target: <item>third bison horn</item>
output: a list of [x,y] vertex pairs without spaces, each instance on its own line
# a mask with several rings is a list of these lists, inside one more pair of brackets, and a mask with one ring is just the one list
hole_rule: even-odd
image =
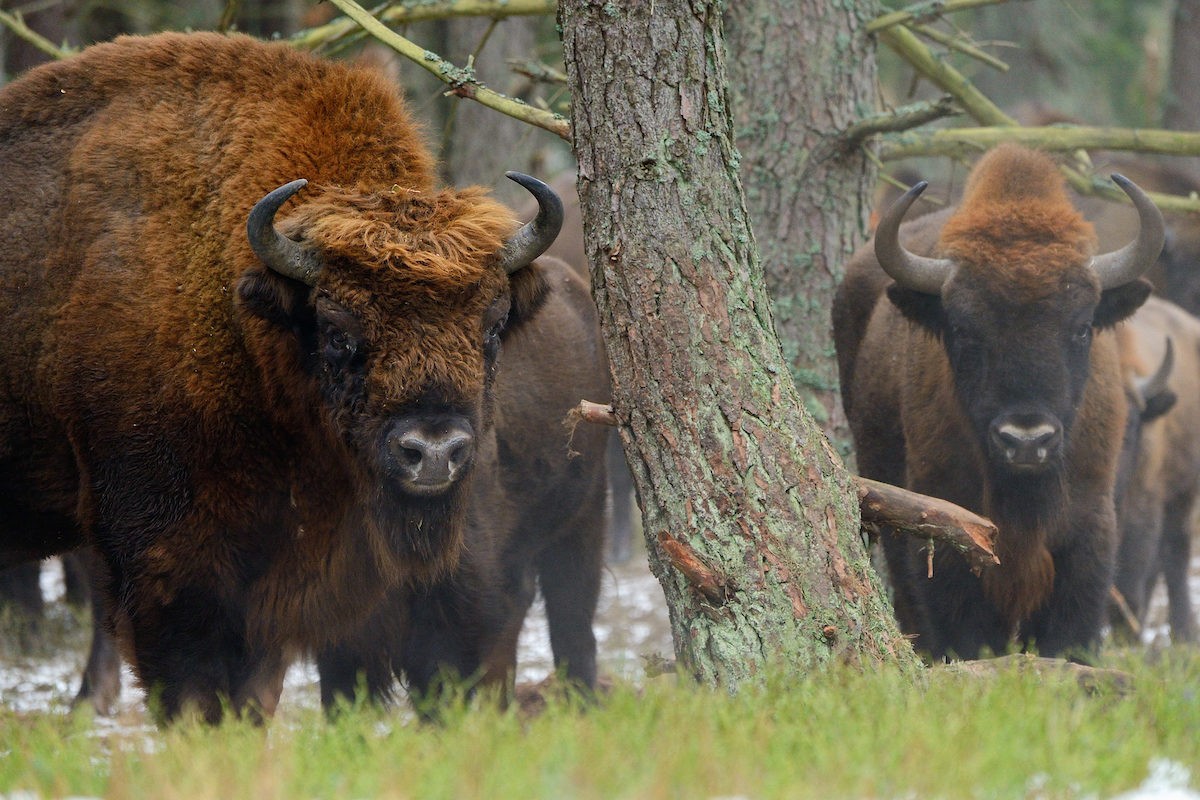
[[535,178],[521,173],[510,171],[505,175],[528,190],[535,198],[539,206],[537,216],[516,232],[505,244],[499,255],[499,260],[507,274],[511,274],[523,268],[547,250],[557,236],[562,226],[564,213],[561,199],[547,184]]

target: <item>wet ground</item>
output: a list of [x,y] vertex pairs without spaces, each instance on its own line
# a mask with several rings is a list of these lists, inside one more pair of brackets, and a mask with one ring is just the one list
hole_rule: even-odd
[[[644,680],[644,658],[672,657],[672,645],[662,589],[647,567],[643,553],[639,552],[628,563],[606,566],[595,629],[598,637],[601,673],[635,682]],[[53,601],[48,608],[48,628],[71,644],[56,650],[36,647],[32,655],[14,655],[15,647],[3,647],[0,656],[0,703],[19,711],[67,710],[77,689],[81,667],[86,657],[87,633],[79,619],[58,600],[62,593],[61,571],[53,560],[43,572],[43,590]],[[546,624],[539,600],[531,611],[521,638],[518,682],[535,684],[549,675],[553,669]],[[290,709],[314,708],[319,705],[316,670],[308,663],[293,665],[287,678],[279,714],[286,715]],[[97,719],[99,727],[135,727],[146,724],[142,704],[143,698],[127,668],[119,711],[114,720]],[[1152,604],[1144,641],[1151,646],[1168,645],[1165,593],[1160,585]],[[1200,554],[1192,562],[1192,596],[1200,598]]]
[[[672,645],[662,589],[647,567],[641,552],[627,563],[606,566],[595,628],[597,634],[601,673],[637,682],[644,677],[643,656],[672,656]],[[30,654],[16,654],[17,647],[4,647],[0,659],[0,703],[9,708],[26,712],[68,709],[76,692],[86,654],[88,633],[81,620],[60,601],[63,591],[61,567],[51,559],[42,573],[43,592],[50,601],[45,626],[48,636],[68,644],[57,649],[35,644]],[[520,641],[518,683],[538,683],[553,671],[547,626],[539,598],[527,619]],[[289,708],[319,707],[316,669],[309,663],[299,663],[289,670],[279,713],[286,714]],[[142,692],[134,686],[132,675],[126,666],[119,710],[114,720],[97,719],[100,726],[134,726],[145,724]]]

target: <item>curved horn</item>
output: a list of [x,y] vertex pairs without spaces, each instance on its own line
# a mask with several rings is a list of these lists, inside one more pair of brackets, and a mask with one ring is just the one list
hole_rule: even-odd
[[1120,286],[1138,278],[1156,261],[1162,249],[1165,236],[1165,225],[1160,211],[1144,192],[1136,184],[1119,174],[1113,173],[1111,177],[1130,199],[1139,215],[1139,230],[1136,238],[1121,249],[1094,257],[1092,265],[1099,279],[1102,290]]
[[274,228],[273,221],[278,209],[297,192],[307,184],[307,180],[299,179],[279,187],[269,193],[256,203],[247,218],[247,235],[253,251],[269,269],[286,277],[314,286],[323,267],[321,260],[310,250],[281,234]]
[[1136,389],[1144,402],[1160,394],[1168,388],[1167,383],[1173,368],[1174,357],[1172,339],[1168,336],[1166,340],[1166,348],[1162,362],[1154,374],[1147,378],[1136,381]]
[[564,215],[562,200],[548,185],[537,179],[521,173],[510,171],[505,176],[526,188],[537,200],[539,207],[538,215],[508,239],[499,255],[499,260],[508,274],[514,273],[527,265],[547,250],[561,230]]
[[928,294],[939,295],[942,287],[954,266],[951,260],[925,257],[911,253],[900,244],[898,233],[903,216],[929,184],[924,180],[914,185],[886,211],[876,227],[874,248],[876,257],[884,271],[900,285],[910,289]]

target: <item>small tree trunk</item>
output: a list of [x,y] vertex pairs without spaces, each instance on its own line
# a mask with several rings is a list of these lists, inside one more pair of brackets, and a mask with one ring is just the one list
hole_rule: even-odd
[[1167,92],[1165,96],[1163,126],[1173,130],[1200,130],[1200,0],[1177,0],[1173,19]]
[[876,9],[870,4],[835,5],[821,0],[742,0],[729,4],[726,19],[734,116],[747,200],[774,309],[776,329],[804,403],[845,457],[850,451],[850,432],[841,404],[829,311],[844,263],[865,238],[876,171],[860,147],[840,150],[837,135],[864,113],[878,107],[874,47],[862,28]]
[[[553,135],[474,103],[455,99],[448,106],[442,160],[447,182],[459,186],[478,184],[491,187],[499,199],[518,205],[528,202],[528,193],[503,177],[507,170],[516,170],[544,176],[538,150],[554,139]],[[514,17],[497,22],[484,18],[450,20],[446,22],[446,51],[441,54],[453,63],[465,66],[474,54],[473,67],[484,84],[509,96],[529,99],[532,86],[528,79],[513,72],[507,63],[508,59],[529,59],[534,53],[537,29],[542,20],[537,17]]]
[[598,0],[562,0],[558,11],[573,102],[573,126],[587,252],[614,379],[614,405],[641,500],[651,567],[665,588],[679,662],[700,681],[736,688],[776,662],[803,671],[839,659],[916,664],[914,655],[898,631],[863,546],[855,494],[848,473],[802,404],[774,331],[764,278],[740,185],[728,100],[720,2],[661,0],[614,4]]

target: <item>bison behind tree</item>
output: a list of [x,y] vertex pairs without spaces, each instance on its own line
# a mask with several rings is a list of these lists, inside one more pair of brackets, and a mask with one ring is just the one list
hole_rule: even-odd
[[93,543],[111,572],[110,611],[121,646],[168,719],[192,706],[209,720],[219,718],[223,698],[239,709],[274,710],[286,666],[298,652],[319,649],[358,626],[392,588],[444,578],[459,560],[476,442],[491,426],[493,378],[501,339],[535,314],[547,288],[533,260],[553,238],[562,212],[556,196],[533,179],[522,179],[541,201],[539,218],[515,233],[511,214],[479,191],[436,188],[432,161],[396,91],[380,77],[239,36],[165,34],[123,38],[31,72],[0,92],[0,150],[4,166],[0,213],[0,566]]
[[873,247],[853,257],[834,303],[835,338],[846,407],[863,475],[941,497],[985,515],[997,523],[1000,566],[976,578],[959,555],[941,548],[928,560],[920,545],[893,536],[883,540],[901,626],[933,657],[975,658],[986,650],[1004,653],[1015,640],[1046,655],[1080,655],[1097,642],[1112,576],[1115,539],[1113,487],[1126,410],[1111,326],[1132,313],[1146,298],[1150,285],[1139,278],[1162,249],[1162,217],[1136,186],[1121,182],[1141,214],[1141,228],[1135,241],[1117,252],[1094,256],[1094,231],[1071,205],[1054,163],[1045,155],[1006,145],[984,156],[970,175],[961,206],[899,226],[923,184],[896,203],[880,221]]

